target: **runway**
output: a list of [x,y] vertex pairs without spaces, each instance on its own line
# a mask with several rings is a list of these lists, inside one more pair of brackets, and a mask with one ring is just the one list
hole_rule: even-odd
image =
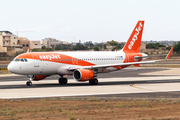
[[27,98],[31,99],[38,98],[48,98],[52,97],[63,98],[69,98],[73,99],[76,98],[80,98],[95,97],[101,99],[108,99],[112,98],[121,99],[134,99],[132,98],[141,99],[145,98],[148,99],[157,99],[161,98],[172,99],[179,99],[180,95],[180,68],[130,68],[110,73],[104,74],[99,74],[98,76],[99,84],[94,86],[89,84],[88,82],[78,82],[71,78],[73,77],[68,77],[69,80],[67,85],[59,85],[57,80],[60,76],[54,76],[50,77],[46,80],[38,81],[33,81],[33,86],[26,86],[25,84],[27,79],[26,76],[2,75],[0,77],[0,99],[16,99]]

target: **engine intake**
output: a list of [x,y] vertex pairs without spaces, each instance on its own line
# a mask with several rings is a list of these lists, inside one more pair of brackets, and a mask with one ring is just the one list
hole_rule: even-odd
[[80,81],[88,81],[94,78],[94,74],[92,70],[86,69],[78,69],[74,71],[73,76],[75,80]]

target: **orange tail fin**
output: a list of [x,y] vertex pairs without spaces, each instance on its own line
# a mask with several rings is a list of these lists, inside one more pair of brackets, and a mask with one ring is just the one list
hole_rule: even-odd
[[127,53],[139,53],[140,49],[141,41],[143,30],[144,25],[144,21],[138,21],[138,22],[135,27],[128,40],[123,49],[124,52]]

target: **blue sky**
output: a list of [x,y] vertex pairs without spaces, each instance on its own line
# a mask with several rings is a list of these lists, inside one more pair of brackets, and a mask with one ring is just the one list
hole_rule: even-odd
[[[47,37],[50,37],[65,41],[72,42],[75,40],[77,43],[80,39],[83,42],[87,41],[100,42],[104,41],[115,40],[119,42],[126,42],[130,35],[138,20],[145,20],[145,25],[143,35],[143,41],[156,40],[180,40],[180,6],[179,8],[180,2],[179,0],[1,0],[1,4],[0,31],[4,30],[8,30],[17,35],[17,31],[28,31],[26,32],[18,32],[19,37],[26,37],[30,40],[41,40]],[[34,32],[27,32],[32,31]]]

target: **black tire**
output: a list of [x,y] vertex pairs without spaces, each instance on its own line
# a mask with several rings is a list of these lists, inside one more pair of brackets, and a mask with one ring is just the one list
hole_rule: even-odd
[[67,78],[63,78],[63,80],[62,78],[63,84],[67,84],[68,81]]
[[28,82],[30,81],[26,82],[27,87],[28,86],[32,86],[32,82]]
[[91,80],[89,80],[89,84],[92,85],[97,85],[98,84],[98,80],[99,79],[95,78]]
[[93,79],[91,80],[89,80],[89,84],[92,85],[93,85]]
[[93,84],[96,85],[98,84],[98,79],[95,78],[93,81]]
[[58,82],[60,83],[58,84],[63,84],[63,78],[59,78]]

